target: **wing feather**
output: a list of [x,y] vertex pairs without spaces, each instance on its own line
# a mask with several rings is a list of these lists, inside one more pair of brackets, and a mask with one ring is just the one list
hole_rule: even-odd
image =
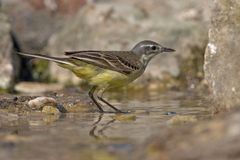
[[140,69],[141,65],[141,63],[138,59],[138,57],[134,55],[130,52],[126,51],[75,51],[71,52],[64,52],[67,54],[64,54],[70,57],[68,58],[76,59],[82,61],[86,63],[92,64],[102,68],[111,70],[119,72],[125,74],[130,74],[135,71]]

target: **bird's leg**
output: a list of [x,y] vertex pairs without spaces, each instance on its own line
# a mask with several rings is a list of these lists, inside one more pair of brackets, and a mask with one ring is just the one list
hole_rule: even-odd
[[122,111],[115,107],[104,99],[102,97],[98,96],[98,99],[107,105],[118,113],[126,113]]
[[103,113],[104,111],[102,108],[101,104],[98,103],[94,96],[94,92],[96,91],[97,87],[95,86],[93,87],[92,87],[88,94],[89,94],[89,96],[97,107],[98,107],[100,113]]
[[103,90],[102,89],[101,94],[100,96],[97,96],[99,100],[106,104],[107,105],[118,113],[124,113],[124,112],[120,110],[108,102],[104,99],[102,97],[105,90]]

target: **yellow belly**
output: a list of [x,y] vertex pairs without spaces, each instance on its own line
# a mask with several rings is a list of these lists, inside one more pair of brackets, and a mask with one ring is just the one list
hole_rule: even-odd
[[119,87],[125,85],[129,83],[129,78],[125,75],[114,71],[108,70],[103,70],[103,71],[90,79],[90,83],[94,85],[102,86],[113,87]]
[[127,84],[132,80],[125,75],[121,73],[114,71],[101,68],[90,64],[82,63],[82,65],[80,66],[71,66],[63,64],[64,65],[60,64],[60,66],[66,68],[70,70],[77,76],[82,79],[87,81],[92,85],[94,85],[102,87],[119,87]]

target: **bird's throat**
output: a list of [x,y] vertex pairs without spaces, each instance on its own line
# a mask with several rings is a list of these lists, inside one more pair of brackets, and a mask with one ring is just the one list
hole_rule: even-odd
[[143,64],[145,68],[146,68],[151,59],[155,56],[153,55],[142,55],[141,59],[140,60]]

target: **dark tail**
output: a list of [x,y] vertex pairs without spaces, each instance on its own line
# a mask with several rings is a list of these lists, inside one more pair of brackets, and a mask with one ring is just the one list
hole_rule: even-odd
[[17,52],[17,54],[28,57],[37,58],[46,60],[51,61],[58,63],[70,65],[74,65],[68,61],[68,58],[61,58],[44,55],[38,54],[25,53],[21,52]]

